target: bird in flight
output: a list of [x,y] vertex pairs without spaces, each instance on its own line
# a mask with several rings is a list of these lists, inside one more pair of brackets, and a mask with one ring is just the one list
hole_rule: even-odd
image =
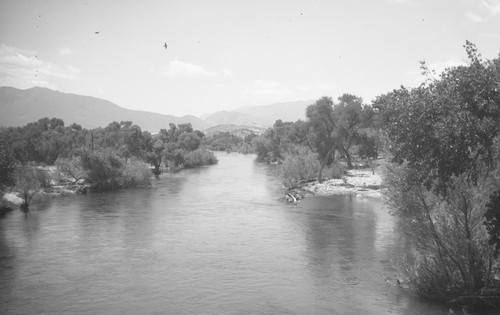
[[164,43],[164,48],[167,49],[167,47],[168,47],[166,43]]

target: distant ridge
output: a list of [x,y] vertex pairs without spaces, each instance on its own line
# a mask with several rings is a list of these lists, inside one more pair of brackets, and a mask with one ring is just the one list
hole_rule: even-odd
[[315,100],[306,100],[304,101],[300,101],[276,103],[268,105],[256,106],[251,106],[241,107],[231,111],[220,111],[208,115],[204,115],[204,127],[207,128],[214,126],[230,124],[243,125],[252,125],[266,127],[271,127],[278,120],[294,122],[298,120],[306,120],[306,109],[308,105],[314,104]]
[[63,93],[46,88],[36,87],[24,90],[4,86],[0,88],[0,126],[14,127],[21,126],[45,117],[62,119],[67,126],[75,122],[85,128],[104,127],[114,121],[131,121],[144,129],[156,134],[161,128],[168,128],[170,123],[178,124],[183,123],[191,123],[194,129],[203,129],[202,120],[194,116],[187,116],[179,117],[142,111],[125,109],[111,102],[94,97]]
[[267,126],[272,126],[278,118],[283,121],[290,121],[294,122],[298,120],[306,120],[306,109],[308,105],[314,104],[316,100],[300,100],[302,101],[282,102],[259,106],[248,106],[235,109],[234,111],[250,115],[257,118]]
[[45,117],[62,119],[66,125],[76,123],[87,129],[106,126],[113,121],[131,121],[141,127],[141,129],[156,133],[163,128],[168,128],[170,123],[178,124],[185,123],[191,123],[194,129],[205,130],[215,126],[227,126],[218,128],[222,130],[229,125],[233,129],[264,128],[271,127],[279,118],[283,121],[296,121],[300,119],[305,120],[305,113],[307,106],[316,102],[311,100],[276,103],[268,105],[241,107],[231,111],[221,111],[205,115],[203,119],[190,115],[179,117],[143,111],[126,109],[106,100],[88,96],[64,93],[46,88],[36,87],[24,90],[3,86],[0,90],[0,126],[7,127],[20,127]]

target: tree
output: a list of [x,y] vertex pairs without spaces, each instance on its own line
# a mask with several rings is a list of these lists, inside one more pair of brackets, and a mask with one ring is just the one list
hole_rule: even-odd
[[400,163],[407,161],[412,180],[416,182],[424,182],[429,189],[435,178],[439,179],[437,189],[445,190],[446,183],[451,176],[460,174],[477,166],[479,161],[492,165],[494,160],[493,149],[494,140],[500,132],[500,59],[485,62],[481,60],[474,45],[467,41],[465,47],[469,57],[469,65],[448,69],[440,75],[439,79],[429,79],[422,85],[413,89],[402,88],[377,98],[374,105],[380,110],[385,131],[390,143],[389,150],[393,157],[393,162]]
[[178,139],[178,143],[180,148],[183,149],[187,151],[193,151],[199,148],[199,147],[201,143],[201,138],[196,134],[198,133],[190,132],[185,132],[180,135]]
[[[500,262],[498,258],[498,197],[495,193],[500,185],[500,80],[500,58],[489,61],[482,61],[473,44],[467,42],[465,48],[469,58],[469,65],[446,69],[437,79],[429,78],[417,88],[409,89],[403,87],[378,98],[374,103],[380,112],[384,130],[387,136],[392,164],[386,177],[388,189],[388,201],[400,224],[409,246],[409,259],[398,266],[408,281],[410,288],[420,295],[449,302],[471,304],[500,304],[500,289],[492,280],[500,275]],[[423,63],[424,73],[430,73]]]
[[32,165],[28,164],[20,164],[16,169],[16,189],[20,192],[23,202],[21,205],[21,209],[26,215],[29,210],[29,206],[33,198],[38,194],[41,187],[46,185],[48,181],[48,177],[46,173],[42,170],[37,168]]
[[318,153],[321,162],[317,177],[320,183],[322,180],[322,173],[329,160],[333,159],[335,150],[336,150],[338,143],[335,131],[336,123],[333,108],[333,102],[331,98],[325,96],[315,102],[315,104],[309,105],[306,110],[306,115],[310,130],[312,131],[312,144]]
[[340,152],[347,162],[347,166],[350,170],[353,167],[352,162],[352,156],[351,149],[353,145],[359,143],[361,139],[360,129],[365,125],[367,125],[372,116],[373,112],[370,107],[364,106],[361,98],[350,94],[344,94],[338,98],[339,102],[333,109],[333,115],[335,119],[335,131],[338,145],[337,148]]
[[7,147],[0,143],[0,191],[3,191],[5,188],[10,187],[15,185],[15,176],[16,164],[14,158],[11,153],[7,148]]

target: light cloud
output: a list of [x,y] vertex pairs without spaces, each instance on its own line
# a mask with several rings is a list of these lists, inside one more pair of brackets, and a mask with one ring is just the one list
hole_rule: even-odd
[[174,60],[169,62],[168,67],[165,69],[164,74],[171,77],[185,76],[186,77],[213,77],[218,75],[218,73],[213,71],[208,70],[199,65],[189,63],[178,60]]
[[494,33],[485,33],[480,36],[492,38],[498,40],[500,40],[500,34]]
[[387,0],[387,2],[391,4],[404,5],[416,5],[417,3],[413,0]]
[[482,5],[487,11],[490,17],[496,16],[496,15],[500,14],[500,1],[482,1],[481,3]]
[[483,21],[484,19],[484,18],[470,11],[466,11],[465,13],[465,17],[470,21],[474,23],[479,23]]
[[244,90],[244,94],[247,94],[257,96],[262,96],[283,97],[288,96],[292,94],[292,90],[274,81],[269,81],[257,79],[253,81],[252,85]]
[[465,17],[470,21],[474,23],[479,23],[495,17],[500,14],[500,0],[492,0],[488,1],[485,0],[481,1],[479,6],[465,11]]
[[81,71],[77,67],[71,66],[62,66],[40,59],[36,51],[31,51],[8,46],[4,44],[0,44],[0,84],[20,88],[29,88],[35,86],[39,86],[52,88],[56,88],[54,79],[74,80],[78,79],[78,75]]
[[195,64],[177,60],[170,61],[166,67],[162,70],[163,75],[170,77],[187,77],[191,78],[212,77],[224,77],[234,79],[234,75],[230,70],[226,69],[219,71],[215,71],[209,70],[200,65]]
[[296,86],[295,88],[300,91],[310,91],[314,92],[325,91],[330,91],[339,89],[340,88],[336,85],[329,83],[314,83],[312,84],[301,84]]
[[223,69],[222,72],[223,75],[230,78],[234,78],[234,76],[231,71],[230,71],[227,69]]
[[61,56],[66,56],[74,53],[75,52],[70,49],[66,47],[64,47],[62,48],[58,51],[58,54]]

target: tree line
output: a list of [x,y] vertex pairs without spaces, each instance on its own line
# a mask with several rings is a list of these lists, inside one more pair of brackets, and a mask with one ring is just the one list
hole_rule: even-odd
[[194,130],[190,124],[170,124],[168,129],[161,129],[158,134],[152,134],[129,121],[113,122],[104,128],[85,129],[76,123],[66,127],[61,119],[53,118],[44,118],[21,127],[0,128],[0,189],[4,191],[9,188],[19,191],[24,200],[23,204],[26,209],[32,197],[39,188],[50,186],[54,178],[49,179],[47,172],[43,172],[39,165],[56,165],[59,176],[74,183],[85,181],[92,189],[104,190],[148,184],[152,175],[167,171],[173,172],[183,168],[189,168],[218,163],[213,153],[201,145],[204,134],[198,130]]

